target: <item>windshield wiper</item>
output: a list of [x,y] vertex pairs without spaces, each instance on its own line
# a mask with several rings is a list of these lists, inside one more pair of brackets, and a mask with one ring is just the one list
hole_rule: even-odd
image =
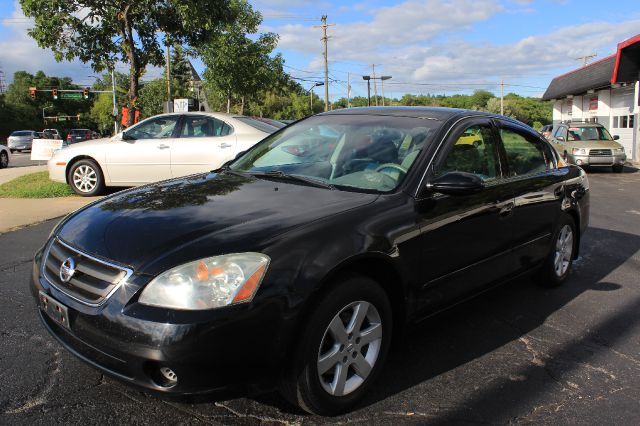
[[249,177],[249,174],[238,171],[235,170],[230,168],[229,164],[225,164],[220,167],[211,171],[211,172],[216,173],[225,173],[243,177]]
[[282,171],[278,170],[262,172],[248,172],[253,176],[258,177],[269,178],[273,178],[291,181],[301,182],[313,186],[328,189],[334,189],[334,186],[330,184],[322,182],[318,180],[299,175],[288,174]]

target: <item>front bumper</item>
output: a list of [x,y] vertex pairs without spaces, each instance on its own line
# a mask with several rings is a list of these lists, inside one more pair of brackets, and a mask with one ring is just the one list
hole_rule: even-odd
[[[64,327],[39,308],[39,317],[49,333],[74,355],[110,376],[135,386],[165,394],[188,395],[237,392],[253,387],[261,390],[270,389],[279,376],[284,354],[285,318],[278,303],[249,304],[208,311],[174,311],[141,305],[130,300],[136,300],[140,289],[139,283],[149,281],[149,277],[132,276],[128,283],[120,288],[101,307],[89,307],[70,298],[50,285],[40,272],[41,252],[34,258],[31,291],[39,307],[41,291],[68,308],[69,328]],[[160,372],[163,367],[170,368],[177,376],[177,383],[167,384]]]
[[64,162],[64,165],[60,165],[56,164],[57,161],[53,158],[49,160],[47,165],[49,174],[49,178],[50,180],[62,183],[67,183],[66,178],[66,162]]
[[626,154],[617,154],[619,155],[603,156],[577,155],[568,155],[569,163],[575,164],[579,166],[604,166],[623,165],[627,160]]

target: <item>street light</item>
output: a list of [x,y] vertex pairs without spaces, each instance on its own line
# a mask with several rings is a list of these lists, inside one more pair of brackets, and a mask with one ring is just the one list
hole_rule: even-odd
[[369,108],[371,106],[370,87],[370,83],[371,77],[367,75],[368,76],[362,76],[363,80],[366,80],[367,82],[367,89],[368,97],[367,95],[368,100],[368,104]]
[[314,87],[323,86],[324,86],[324,83],[322,82],[317,82],[308,90],[308,94],[310,91],[310,107],[311,113],[313,116],[313,91]]
[[382,100],[382,106],[385,106],[385,102],[384,87],[384,81],[392,78],[392,76],[382,76],[380,77],[379,77],[381,81]]

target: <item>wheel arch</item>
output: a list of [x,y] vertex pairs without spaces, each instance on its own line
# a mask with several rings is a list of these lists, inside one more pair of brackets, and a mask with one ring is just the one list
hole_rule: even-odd
[[[406,296],[406,282],[398,268],[393,264],[393,260],[387,255],[383,253],[365,253],[348,259],[339,264],[328,272],[321,280],[314,290],[313,295],[309,297],[309,301],[304,308],[303,317],[307,319],[316,304],[312,301],[317,301],[330,291],[342,280],[349,276],[360,275],[369,278],[378,283],[385,292],[391,304],[393,319],[393,336],[399,336],[407,319]],[[306,321],[301,321],[300,324],[306,324]]]
[[95,162],[100,169],[104,180],[106,181],[106,175],[102,166],[98,160],[91,156],[87,155],[77,155],[67,162],[65,170],[65,180],[67,184],[70,184],[69,179],[69,172],[75,163],[82,160],[91,160]]
[[570,216],[573,220],[575,225],[575,239],[573,259],[577,259],[579,254],[581,234],[580,231],[580,215],[575,209],[571,208],[566,211],[566,214]]

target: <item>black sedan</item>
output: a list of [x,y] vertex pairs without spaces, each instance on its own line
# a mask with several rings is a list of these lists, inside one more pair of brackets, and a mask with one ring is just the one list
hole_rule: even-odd
[[543,285],[558,286],[568,277],[589,217],[589,188],[586,174],[578,167],[564,164],[546,140],[532,129],[510,118],[471,111],[433,108],[352,108],[313,116],[274,133],[231,162],[214,172],[165,181],[113,194],[63,219],[34,259],[32,289],[43,325],[64,347],[89,364],[125,382],[165,394],[198,394],[232,390],[263,391],[279,388],[286,397],[310,413],[333,414],[350,409],[370,387],[382,369],[391,341],[408,322],[417,321],[498,284],[519,285],[513,278],[534,271]]

